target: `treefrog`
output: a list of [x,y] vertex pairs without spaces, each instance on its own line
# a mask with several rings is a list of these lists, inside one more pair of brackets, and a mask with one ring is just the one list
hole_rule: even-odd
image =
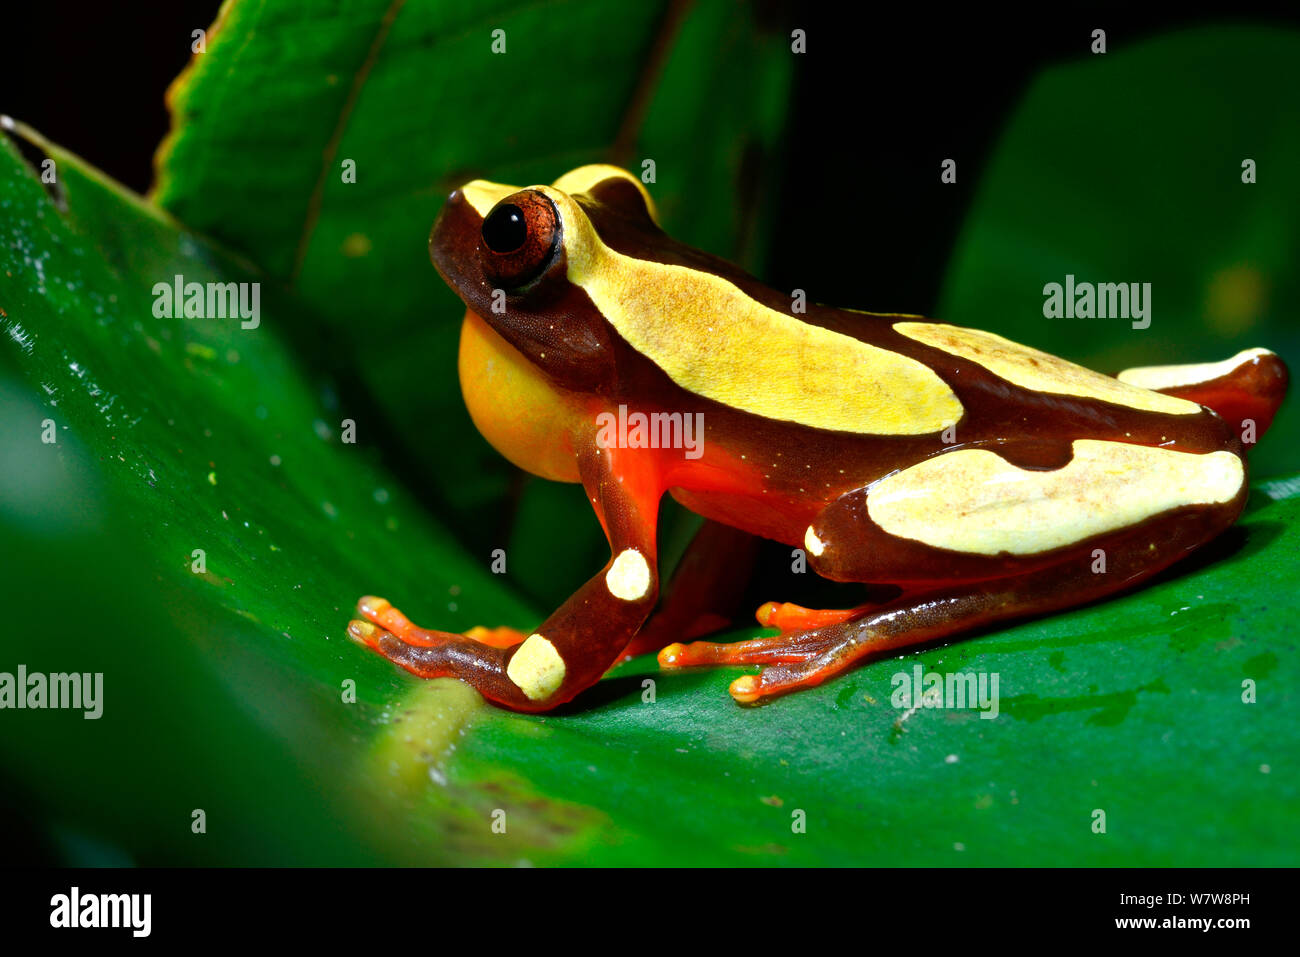
[[[476,628],[461,634],[418,628],[385,599],[363,597],[348,635],[416,675],[460,677],[497,704],[526,713],[551,710],[593,684],[628,651],[658,650],[660,666],[760,665],[729,684],[733,699],[746,704],[816,685],[864,659],[1013,618],[1047,613],[1129,589],[1231,526],[1248,497],[1245,446],[1267,428],[1287,389],[1287,367],[1269,350],[1252,349],[1219,363],[1131,369],[1112,378],[991,333],[906,315],[863,313],[797,301],[722,260],[673,240],[660,228],[654,203],[641,180],[616,166],[592,165],[573,170],[551,184],[519,188],[475,179],[451,193],[431,232],[429,252],[439,273],[465,304],[458,373],[469,414],[484,436],[511,462],[544,478],[582,484],[610,545],[607,564],[533,631]],[[893,596],[841,610],[767,602],[756,617],[780,634],[732,643],[697,641],[715,589],[734,587],[747,545],[756,535],[803,549],[810,569],[834,581],[893,586]],[[660,600],[655,520],[665,492],[706,520],[655,620],[674,626],[643,628]],[[669,442],[649,442],[611,423],[660,424]],[[678,422],[700,425],[693,443],[672,440]]]

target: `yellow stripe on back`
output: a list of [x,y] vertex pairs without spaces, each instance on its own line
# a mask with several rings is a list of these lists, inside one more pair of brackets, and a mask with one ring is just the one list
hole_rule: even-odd
[[905,336],[976,363],[998,376],[1024,388],[1052,394],[1099,400],[1145,411],[1173,414],[1194,414],[1202,410],[1198,404],[1144,389],[1074,364],[1055,356],[1014,342],[992,333],[944,324],[921,322],[898,322],[892,327]]
[[574,203],[562,193],[546,190],[564,214],[569,280],[582,288],[622,338],[663,370],[676,384],[695,394],[759,416],[827,430],[888,435],[912,435],[936,432],[959,420],[964,410],[954,393],[936,373],[917,360],[802,321],[759,304],[732,283],[710,272],[626,256],[606,246]]

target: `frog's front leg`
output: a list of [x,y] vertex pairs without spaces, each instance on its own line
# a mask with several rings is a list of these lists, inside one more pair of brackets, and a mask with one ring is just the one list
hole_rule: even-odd
[[664,589],[661,604],[620,656],[624,660],[643,654],[656,652],[670,643],[710,634],[726,627],[735,619],[758,554],[760,538],[717,521],[706,520],[692,539]]
[[[364,644],[372,644],[367,639],[377,639],[377,630],[383,630],[407,644],[419,647],[433,647],[448,640],[448,633],[420,628],[415,625],[386,599],[375,596],[363,596],[357,603],[357,612],[361,617],[348,623],[349,636]],[[527,635],[509,627],[488,628],[477,625],[462,634],[467,637],[486,645],[503,648],[511,647],[524,641]]]
[[365,620],[350,623],[349,635],[412,673],[427,678],[449,676],[470,682],[488,699],[515,710],[537,712],[557,707],[600,679],[635,634],[657,602],[658,586],[655,522],[662,490],[657,475],[645,469],[645,461],[624,450],[593,447],[579,455],[580,478],[610,541],[611,556],[606,565],[530,635],[515,644],[509,634],[479,632],[479,637],[495,639],[492,644],[469,636],[417,628],[382,599],[363,599]]
[[659,661],[669,668],[707,664],[764,664],[761,674],[743,676],[732,683],[731,695],[743,704],[816,684],[870,655],[937,640],[999,621],[1060,610],[1124,590],[1164,569],[1232,524],[1244,504],[1246,491],[1243,461],[1230,451],[1199,454],[1105,442],[1075,442],[1069,463],[1056,470],[1021,469],[989,451],[948,452],[867,488],[848,493],[827,508],[809,529],[806,543],[813,566],[821,574],[840,581],[891,581],[904,587],[903,595],[884,604],[825,614],[781,609],[781,623],[809,625],[780,635],[730,644],[701,642],[664,648]]

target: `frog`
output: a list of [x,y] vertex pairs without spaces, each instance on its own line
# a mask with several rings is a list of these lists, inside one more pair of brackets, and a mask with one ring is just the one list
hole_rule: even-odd
[[[1142,367],[1107,375],[993,333],[905,314],[873,313],[827,306],[769,287],[736,265],[669,237],[645,182],[621,167],[595,163],[569,171],[549,185],[517,187],[475,178],[451,192],[429,235],[432,265],[465,305],[457,360],[461,390],[472,422],[495,449],[516,466],[544,479],[581,484],[610,547],[607,563],[536,628],[477,627],[461,633],[418,627],[383,597],[361,597],[348,637],[417,676],[461,678],[498,706],[524,713],[547,712],[570,701],[630,655],[656,653],[660,669],[746,666],[728,686],[734,702],[751,706],[818,685],[861,663],[1116,595],[1150,579],[1233,526],[1248,496],[1247,448],[1268,428],[1288,388],[1288,367],[1268,349],[1250,349],[1218,362]],[[822,578],[864,586],[865,599],[847,608],[810,608],[782,600],[762,603],[756,621],[775,633],[729,643],[703,640],[727,621],[713,599],[745,582],[746,559],[763,538],[785,544]],[[704,520],[666,588],[661,588],[656,524],[665,494]],[[652,442],[614,423],[661,423],[668,441]],[[687,443],[679,423],[698,423],[700,433]]]

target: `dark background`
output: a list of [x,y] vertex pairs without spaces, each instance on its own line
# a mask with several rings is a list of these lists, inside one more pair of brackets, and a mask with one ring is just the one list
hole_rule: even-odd
[[[1283,13],[1270,4],[1178,5],[1177,9],[1056,10],[1046,6],[1013,16],[983,12],[955,14],[927,6],[912,12],[765,2],[759,6],[776,29],[804,28],[818,55],[799,58],[776,225],[762,278],[779,287],[805,286],[814,300],[882,311],[932,313],[949,254],[989,150],[1030,78],[1045,65],[1088,55],[1092,31],[1103,27],[1111,49],[1175,27],[1206,22],[1300,23],[1300,8]],[[149,189],[153,152],[169,125],[163,91],[189,60],[192,30],[210,25],[220,4],[193,0],[136,5],[133,12],[65,0],[49,0],[17,12],[19,25],[0,40],[6,71],[0,110],[21,119],[139,192]],[[845,216],[862,220],[860,241],[835,247],[805,240]],[[944,157],[959,159],[957,186],[940,185],[937,168]],[[872,289],[860,288],[863,257],[873,260]],[[843,180],[832,189],[810,188],[838,169]],[[53,59],[59,70],[42,68]]]

